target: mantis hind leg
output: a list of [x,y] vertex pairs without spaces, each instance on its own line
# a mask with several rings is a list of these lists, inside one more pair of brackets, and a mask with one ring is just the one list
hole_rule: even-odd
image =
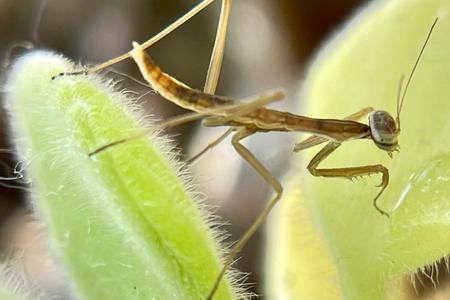
[[250,151],[240,143],[241,140],[255,133],[256,132],[245,128],[241,129],[233,136],[232,143],[234,147],[240,156],[245,159],[256,172],[263,177],[264,180],[272,187],[275,192],[275,194],[269,202],[265,206],[251,226],[246,231],[240,239],[231,249],[226,258],[223,268],[217,277],[209,294],[206,299],[212,299],[226,271],[233,262],[236,256],[261,225],[277,202],[278,202],[281,197],[283,189],[280,183]]
[[321,151],[314,156],[308,165],[307,168],[313,176],[324,177],[338,177],[350,179],[362,176],[379,173],[382,174],[382,183],[377,187],[381,187],[379,192],[373,200],[373,204],[376,210],[383,215],[389,217],[389,214],[383,210],[377,205],[377,201],[388,185],[389,183],[389,172],[387,168],[380,164],[374,165],[370,165],[355,167],[322,169],[318,169],[319,164],[327,157],[338,148],[342,144],[334,142],[329,142]]
[[219,22],[214,45],[207,74],[204,90],[205,93],[213,94],[215,93],[220,74],[223,58],[229,18],[232,2],[232,0],[222,0],[221,13],[220,12]]
[[[280,100],[284,97],[284,93],[280,90],[275,90],[273,91],[268,91],[262,94],[257,95],[250,98],[245,101],[223,106],[201,113],[189,113],[179,116],[177,116],[157,124],[153,127],[147,128],[133,135],[107,143],[95,149],[88,154],[90,157],[98,154],[109,148],[128,142],[135,139],[142,138],[153,132],[181,125],[186,123],[195,121],[200,119],[204,119],[204,126],[219,126],[224,125],[224,122],[231,118],[231,119],[268,104]],[[229,116],[214,116],[218,114],[223,115],[231,114]],[[214,117],[207,117],[212,115]]]
[[[208,72],[205,88],[205,92],[213,94],[216,89],[222,62],[228,22],[231,5],[231,0],[222,0],[222,5],[218,29]],[[145,49],[151,46],[182,25],[198,13],[215,1],[216,0],[204,0],[159,33],[141,44],[142,49]],[[74,72],[62,72],[52,77],[53,80],[61,76],[66,76],[83,75],[97,72],[131,57],[130,51],[121,55],[94,66],[89,68]]]
[[[294,148],[294,152],[298,152],[312,147],[323,143],[329,141],[329,139],[320,136],[314,135],[313,135],[301,142],[296,144]],[[365,107],[359,111],[344,118],[346,120],[351,120],[356,121],[364,117],[374,110],[372,107]]]

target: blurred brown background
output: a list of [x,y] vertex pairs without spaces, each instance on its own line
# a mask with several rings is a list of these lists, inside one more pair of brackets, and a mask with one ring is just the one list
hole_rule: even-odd
[[[281,87],[287,91],[287,99],[275,106],[281,109],[300,112],[301,105],[295,96],[304,73],[305,63],[318,46],[364,0],[234,0],[224,62],[217,94],[238,98],[251,95],[266,89]],[[43,8],[40,25],[36,27],[36,19],[42,6],[43,0],[0,0],[0,53],[2,58],[6,57],[9,47],[17,40],[33,41],[37,47],[52,49],[80,62],[94,64],[121,54],[129,50],[133,40],[142,42],[158,32],[201,0],[89,0],[48,0]],[[256,173],[246,165],[234,151],[230,143],[226,141],[208,154],[192,168],[197,182],[208,196],[209,203],[217,208],[217,213],[231,224],[225,229],[232,234],[232,240],[236,240],[254,219],[271,191]],[[220,7],[219,0],[193,19],[151,48],[149,52],[165,71],[193,87],[201,89],[205,79]],[[40,243],[39,226],[34,224],[23,191],[0,187],[0,248],[5,254],[13,244],[26,249],[22,254],[26,258],[22,267],[31,278],[38,278],[38,282],[52,295],[68,295],[65,285],[54,275],[43,276],[42,270],[51,269],[51,263],[44,259],[44,252]],[[278,134],[260,134],[244,142],[277,177],[281,178],[292,156],[293,136]],[[203,129],[197,123],[171,131],[186,158],[192,155],[224,130]],[[240,270],[251,273],[248,281],[254,283],[254,291],[261,294],[263,245],[263,236],[261,230],[246,247],[237,265]],[[140,100],[148,112],[162,118],[182,113],[181,109],[157,96],[151,95]],[[4,112],[0,112],[1,130],[0,148],[10,148],[7,133],[8,127]],[[138,70],[131,61],[115,65],[114,69],[139,78]],[[122,81],[122,87],[143,93],[148,90],[121,76],[113,75]],[[16,159],[1,153],[0,160],[13,167]],[[32,40],[35,30],[39,38]],[[10,170],[0,169],[6,176]]]

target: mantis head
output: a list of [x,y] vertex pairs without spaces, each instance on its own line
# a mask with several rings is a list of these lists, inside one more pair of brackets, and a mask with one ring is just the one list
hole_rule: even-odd
[[398,136],[400,132],[399,125],[389,113],[381,110],[377,110],[369,114],[369,125],[372,139],[377,147],[388,152],[390,156],[391,153],[398,150]]

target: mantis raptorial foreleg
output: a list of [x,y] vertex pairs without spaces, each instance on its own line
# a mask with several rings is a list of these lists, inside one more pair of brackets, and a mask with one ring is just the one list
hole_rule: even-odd
[[271,200],[266,205],[252,224],[246,231],[236,244],[232,247],[227,256],[221,271],[215,281],[212,289],[206,299],[211,300],[218,286],[226,271],[233,262],[236,256],[261,225],[271,210],[279,200],[281,197],[283,189],[280,183],[266,168],[249,150],[240,143],[241,140],[255,133],[256,132],[246,128],[243,128],[238,130],[232,139],[232,144],[241,157],[246,160],[255,171],[262,176],[265,181],[273,188],[275,194]]
[[[329,141],[329,139],[320,136],[314,135],[312,135],[303,141],[299,143],[296,144],[294,148],[294,152],[298,152],[312,147],[323,143]],[[359,111],[344,118],[346,120],[351,120],[356,121],[366,116],[375,109],[371,107],[365,107]]]
[[318,169],[319,164],[328,156],[338,148],[342,144],[334,142],[329,142],[320,152],[315,155],[308,165],[307,168],[313,176],[324,177],[340,177],[350,179],[357,177],[362,176],[379,173],[382,174],[382,181],[380,185],[377,186],[382,188],[373,200],[373,204],[377,211],[386,216],[389,217],[389,214],[380,208],[379,208],[377,204],[377,200],[389,184],[389,172],[387,168],[380,164],[355,167],[322,169]]

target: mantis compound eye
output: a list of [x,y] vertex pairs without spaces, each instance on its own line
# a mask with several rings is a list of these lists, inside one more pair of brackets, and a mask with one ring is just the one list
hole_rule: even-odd
[[369,125],[371,133],[372,138],[377,147],[383,150],[390,152],[395,151],[398,147],[398,142],[397,138],[399,133],[396,122],[388,112],[379,110],[372,112],[369,116]]

